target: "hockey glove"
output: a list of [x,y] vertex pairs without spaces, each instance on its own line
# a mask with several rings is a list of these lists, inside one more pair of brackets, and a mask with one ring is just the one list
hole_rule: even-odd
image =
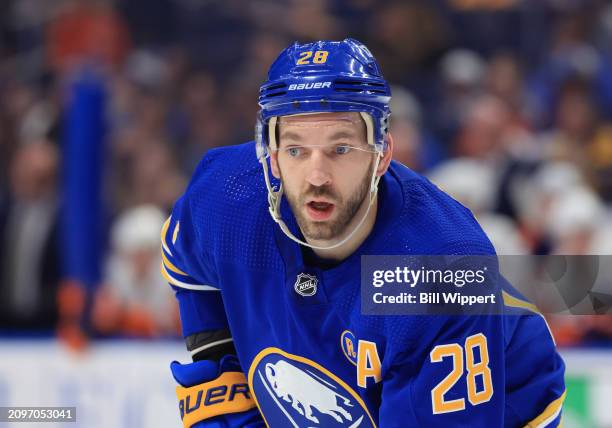
[[184,428],[253,428],[266,427],[251,395],[247,381],[236,357],[232,355],[227,355],[219,362],[208,360],[197,361],[189,364],[181,364],[176,361],[172,362],[170,367],[174,378],[180,385],[176,389],[180,413]]

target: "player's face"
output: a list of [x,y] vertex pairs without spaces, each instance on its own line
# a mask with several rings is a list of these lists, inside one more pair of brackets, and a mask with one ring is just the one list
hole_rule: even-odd
[[332,240],[340,238],[346,233],[349,225],[359,211],[365,209],[367,204],[373,164],[376,155],[366,141],[366,127],[359,113],[323,113],[319,114],[280,117],[278,128],[279,151],[273,157],[272,166],[274,174],[282,180],[284,191],[303,234],[308,239],[318,241]]

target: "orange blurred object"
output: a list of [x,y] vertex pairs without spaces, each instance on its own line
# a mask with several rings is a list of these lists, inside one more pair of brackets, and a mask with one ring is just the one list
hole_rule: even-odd
[[72,320],[72,321],[80,319],[84,310],[86,298],[86,292],[84,286],[79,281],[67,279],[62,281],[57,293],[57,297],[58,311],[60,320]]
[[57,335],[59,340],[63,343],[67,345],[70,350],[77,352],[82,352],[86,350],[88,343],[88,338],[78,322],[60,322],[57,328]]
[[145,337],[154,337],[159,333],[153,316],[150,311],[139,307],[133,306],[125,310],[123,316],[121,329],[123,333],[134,336]]
[[104,286],[95,296],[91,317],[93,326],[97,331],[103,334],[112,334],[117,331],[122,313],[121,302]]
[[74,66],[86,61],[93,61],[116,68],[121,65],[128,53],[131,44],[127,27],[118,14],[110,5],[102,3],[80,2],[68,5],[49,26],[47,37],[47,51],[50,63],[57,72],[67,72]]
[[78,352],[84,351],[88,344],[88,340],[87,336],[80,326],[85,307],[86,299],[86,292],[84,287],[78,280],[65,279],[61,283],[57,293],[57,299],[59,320],[57,328],[57,335],[61,342],[67,345],[69,349]]

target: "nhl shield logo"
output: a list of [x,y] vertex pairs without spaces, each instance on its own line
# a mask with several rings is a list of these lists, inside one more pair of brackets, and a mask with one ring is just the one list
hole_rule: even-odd
[[303,273],[300,273],[297,277],[297,279],[294,285],[294,289],[299,295],[307,297],[315,295],[317,291],[317,285],[318,281],[316,276]]

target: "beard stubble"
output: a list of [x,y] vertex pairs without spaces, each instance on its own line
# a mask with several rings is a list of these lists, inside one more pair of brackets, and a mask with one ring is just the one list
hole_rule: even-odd
[[[302,233],[305,238],[313,240],[332,240],[340,237],[345,233],[346,229],[359,210],[369,193],[371,178],[372,160],[365,175],[356,191],[344,202],[343,198],[330,186],[314,186],[310,185],[301,195],[295,195],[285,190],[285,194]],[[337,210],[336,218],[332,220],[320,221],[314,221],[308,218],[304,211],[306,200],[317,197],[324,197],[334,204],[334,209]]]

